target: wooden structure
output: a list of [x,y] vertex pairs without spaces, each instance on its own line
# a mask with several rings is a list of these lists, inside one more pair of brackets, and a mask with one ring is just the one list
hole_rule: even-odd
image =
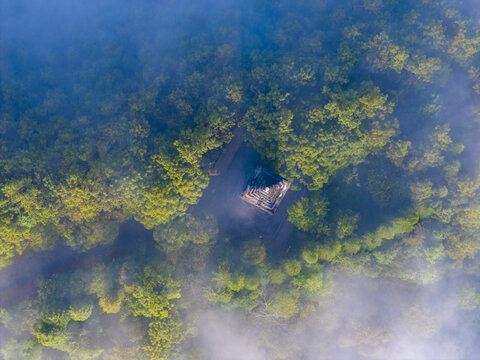
[[283,199],[291,184],[290,182],[262,167],[257,167],[254,173],[249,180],[245,190],[240,197],[245,201],[272,215],[274,214]]

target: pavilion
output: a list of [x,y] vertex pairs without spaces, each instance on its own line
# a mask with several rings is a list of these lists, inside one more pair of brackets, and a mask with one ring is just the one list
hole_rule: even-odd
[[240,196],[242,200],[255,206],[271,215],[273,215],[279,206],[291,184],[290,182],[262,167],[257,167],[248,182],[246,189]]

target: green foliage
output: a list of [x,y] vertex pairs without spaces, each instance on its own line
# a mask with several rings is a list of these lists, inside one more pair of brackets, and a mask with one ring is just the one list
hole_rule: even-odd
[[402,194],[401,171],[389,162],[382,159],[377,160],[379,161],[371,161],[366,172],[367,177],[365,185],[373,200],[377,205],[384,208],[393,207],[401,200]]
[[227,266],[220,266],[217,272],[213,273],[213,280],[215,283],[215,290],[209,289],[206,292],[207,299],[212,302],[216,302],[227,303],[231,301],[233,296],[245,288],[248,290],[253,291],[257,289],[259,285],[259,280],[254,275],[246,276],[238,271],[232,272],[230,270]]
[[[389,358],[395,340],[384,319],[336,313],[334,296],[322,305],[323,297],[331,290],[342,300],[341,286],[332,287],[339,274],[367,276],[376,286],[388,277],[388,286],[422,291],[448,276],[463,277],[456,290],[466,328],[474,327],[480,305],[478,286],[478,254],[480,250],[480,179],[472,169],[472,151],[479,120],[474,98],[480,91],[480,35],[475,9],[456,1],[383,1],[379,0],[308,2],[294,8],[285,0],[246,4],[248,21],[236,21],[237,5],[202,19],[201,5],[193,4],[179,26],[175,20],[168,26],[175,41],[164,47],[154,30],[145,41],[137,30],[158,22],[150,2],[138,2],[119,27],[101,24],[94,39],[82,31],[80,40],[54,49],[40,40],[33,49],[27,41],[5,41],[0,94],[0,269],[20,256],[66,244],[76,251],[93,250],[71,266],[47,269],[44,276],[24,285],[38,288],[27,301],[16,303],[10,299],[20,289],[8,287],[0,311],[1,359],[37,359],[51,357],[78,359],[196,359],[204,356],[200,331],[206,309],[234,310],[255,326],[255,337],[268,359],[302,359],[311,350],[329,358],[329,348],[353,358]],[[222,241],[218,241],[217,219],[193,208],[209,184],[213,166],[232,137],[235,126],[246,128],[246,139],[272,168],[291,182],[304,196],[288,208],[288,219],[296,228],[286,232],[279,210],[272,239],[244,241],[221,223]],[[422,304],[399,303],[400,326],[408,340],[461,349],[461,345],[446,345],[438,340],[457,341],[450,330],[442,327],[444,319]],[[155,248],[142,240],[123,241],[104,252],[104,248],[117,238],[123,222],[133,219],[152,230]],[[315,332],[321,345],[305,350],[296,335]],[[457,109],[461,97],[461,116],[451,118]],[[456,358],[469,358],[468,348]]]
[[294,259],[289,259],[284,261],[284,270],[287,275],[291,276],[295,276],[299,274],[301,270],[302,269],[301,264],[298,260]]
[[248,290],[253,291],[257,290],[260,284],[260,283],[259,279],[255,276],[251,275],[253,276],[247,276],[245,279],[245,288]]
[[435,246],[425,248],[424,251],[425,257],[428,262],[433,265],[434,264],[441,260],[445,257],[445,251],[444,247],[442,243],[439,244]]
[[164,274],[156,272],[153,268],[146,268],[138,284],[134,285],[132,291],[127,298],[131,313],[135,316],[141,316],[150,318],[155,317],[162,319],[168,317],[170,309],[173,307],[173,300],[181,298],[180,283],[171,279],[168,275],[168,272]]
[[459,295],[459,302],[461,307],[467,310],[473,310],[479,307],[480,305],[480,292],[472,286],[471,285],[467,285],[461,288]]
[[51,347],[60,350],[66,347],[70,343],[72,339],[67,331],[67,325],[70,319],[66,313],[59,313],[44,319],[39,323],[36,334],[36,338],[39,343],[45,346]]
[[320,195],[315,195],[308,198],[302,198],[288,209],[288,218],[297,228],[308,232],[317,233],[325,233],[329,231],[325,221],[325,218],[328,212],[328,207],[329,203],[325,197]]
[[41,345],[30,339],[24,340],[19,341],[15,339],[12,339],[5,344],[0,350],[0,355],[2,355],[5,360],[15,360],[19,359],[34,360],[38,360],[42,359],[42,352],[43,350]]
[[391,221],[390,225],[381,225],[377,228],[375,232],[368,233],[364,234],[362,240],[363,244],[367,249],[372,250],[382,245],[384,240],[392,240],[395,236],[408,233],[413,231],[415,224],[417,224],[420,218],[416,213],[411,211],[407,211],[402,216],[398,217]]
[[307,243],[304,247],[301,254],[304,261],[308,264],[316,264],[319,258],[319,248],[318,244],[314,243]]
[[480,226],[480,205],[471,205],[470,207],[463,209],[458,213],[453,220],[453,223],[461,227],[464,232],[471,233],[476,232]]
[[233,297],[234,293],[233,291],[227,288],[222,288],[215,291],[208,289],[206,290],[205,295],[207,299],[211,302],[229,303]]
[[248,264],[253,265],[260,265],[264,263],[266,256],[266,250],[261,241],[257,239],[253,240],[247,241],[242,244],[242,257],[244,261]]
[[445,252],[450,258],[460,263],[467,258],[473,259],[476,254],[480,251],[480,242],[477,238],[468,237],[464,238],[456,234],[452,233],[447,233],[444,240]]
[[385,265],[391,265],[397,256],[399,251],[399,247],[395,249],[388,249],[383,251],[377,250],[373,252],[373,255],[378,264]]
[[357,224],[359,220],[359,214],[354,214],[348,213],[344,214],[340,211],[339,217],[337,221],[336,234],[339,239],[343,239],[348,236],[352,235],[357,228]]
[[68,313],[70,317],[73,321],[85,321],[89,319],[92,314],[93,309],[93,305],[89,303],[85,302],[81,302],[79,301],[70,305],[68,312]]
[[182,323],[172,317],[169,317],[164,319],[157,319],[150,322],[148,326],[148,343],[143,347],[146,352],[148,359],[157,360],[168,359],[172,345],[180,343],[183,339],[185,335],[182,331]]
[[480,51],[480,36],[477,34],[468,34],[464,23],[458,21],[457,24],[459,29],[449,47],[448,52],[454,56],[461,64],[465,64],[476,54]]
[[125,299],[125,295],[124,293],[119,291],[120,292],[116,292],[104,295],[105,296],[100,296],[98,300],[98,303],[102,311],[107,314],[114,314],[120,312],[122,304],[123,303]]
[[105,220],[101,221],[88,223],[84,223],[79,226],[77,231],[67,238],[66,243],[77,250],[87,250],[96,246],[103,245],[107,245],[113,242],[117,238],[119,231],[119,224]]
[[290,292],[284,291],[279,291],[274,294],[268,304],[268,310],[273,316],[278,318],[289,319],[295,315],[299,312],[298,303],[298,298]]
[[377,118],[384,119],[386,114],[393,112],[393,104],[387,101],[388,96],[381,93],[379,88],[370,83],[362,83],[358,92],[352,89],[338,94],[334,93],[330,95],[330,102],[324,108],[324,118],[329,119],[334,119],[345,129],[349,131],[356,129],[361,125],[362,120],[370,118]]
[[11,315],[10,315],[6,309],[2,308],[0,308],[0,323],[2,323],[7,329],[9,324],[12,319]]
[[332,241],[334,242],[329,242],[323,243],[318,246],[318,259],[322,261],[332,261],[336,256],[340,254],[342,246],[339,241]]
[[408,52],[403,48],[393,43],[392,41],[386,33],[382,32],[374,37],[369,46],[370,51],[367,59],[374,71],[382,71],[393,70],[398,73],[402,72],[407,63],[409,56]]
[[89,283],[85,285],[88,289],[89,293],[98,295],[98,305],[103,312],[110,314],[118,313],[125,299],[125,292],[119,286],[111,268],[106,268],[102,263],[93,268],[88,279]]
[[286,273],[284,272],[282,268],[273,268],[269,270],[269,277],[272,284],[282,284],[284,281],[286,277]]
[[196,203],[201,195],[201,191],[208,186],[208,178],[207,174],[203,172],[197,162],[191,164],[180,158],[180,155],[172,156],[162,155],[153,155],[151,159],[152,164],[148,170],[149,173],[159,178],[154,185],[147,187],[143,187],[140,192],[142,196],[142,204],[135,215],[135,219],[142,223],[147,229],[151,229],[159,225],[164,224],[178,216],[183,215],[187,209],[189,205]]
[[189,243],[199,244],[204,245],[216,239],[218,232],[215,220],[211,217],[195,218],[188,213],[186,216],[176,219],[169,223],[155,228],[153,234],[154,239],[158,244],[160,248],[167,252],[179,250],[186,246]]
[[[302,128],[303,133],[289,132],[290,139],[281,147],[281,156],[284,160],[287,169],[286,174],[288,178],[297,178],[308,187],[313,190],[321,188],[332,175],[350,165],[355,165],[363,162],[368,154],[384,147],[396,132],[396,121],[387,120],[387,116],[393,111],[393,104],[387,100],[387,95],[382,94],[379,88],[368,82],[360,84],[357,88],[338,93],[328,93],[330,99],[322,110],[315,109],[310,112],[306,123],[298,128]],[[325,126],[326,122],[330,126]]]
[[434,75],[438,71],[442,70],[442,61],[438,58],[427,57],[424,55],[416,55],[411,57],[409,62],[406,67],[407,70],[413,74],[420,80],[427,82],[431,82]]
[[323,276],[322,272],[312,271],[303,271],[292,280],[292,284],[296,286],[302,290],[302,294],[308,294],[306,295],[314,294],[321,295],[320,292],[323,287]]
[[353,255],[357,254],[360,250],[361,248],[361,244],[359,239],[357,238],[348,238],[342,245],[342,249],[346,254]]
[[244,275],[237,273],[233,273],[232,275],[231,273],[227,283],[227,287],[232,291],[237,292],[241,291],[244,287],[245,283],[245,279]]
[[104,207],[102,196],[103,190],[100,186],[101,184],[72,175],[65,180],[65,183],[61,184],[56,193],[62,204],[64,214],[75,223],[78,223],[91,221],[99,216]]

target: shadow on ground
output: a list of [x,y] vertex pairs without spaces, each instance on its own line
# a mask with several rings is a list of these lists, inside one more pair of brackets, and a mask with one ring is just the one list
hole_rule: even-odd
[[268,248],[280,253],[287,250],[289,237],[295,229],[292,224],[288,222],[286,209],[301,196],[301,192],[289,190],[276,212],[273,216],[240,199],[240,195],[245,188],[249,178],[253,173],[256,167],[263,164],[261,157],[252,147],[243,141],[244,132],[240,129],[236,131],[235,137],[225,150],[218,162],[223,165],[217,168],[218,175],[211,178],[210,183],[199,202],[192,211],[193,214],[206,214],[215,216],[218,221],[220,237],[228,237],[234,240],[248,240],[260,238]]

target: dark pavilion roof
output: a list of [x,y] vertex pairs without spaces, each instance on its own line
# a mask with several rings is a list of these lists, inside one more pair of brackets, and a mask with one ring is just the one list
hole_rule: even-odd
[[290,182],[262,167],[257,167],[248,182],[248,184],[245,191],[239,196],[245,201],[272,215],[276,211],[289,188],[291,183]]

